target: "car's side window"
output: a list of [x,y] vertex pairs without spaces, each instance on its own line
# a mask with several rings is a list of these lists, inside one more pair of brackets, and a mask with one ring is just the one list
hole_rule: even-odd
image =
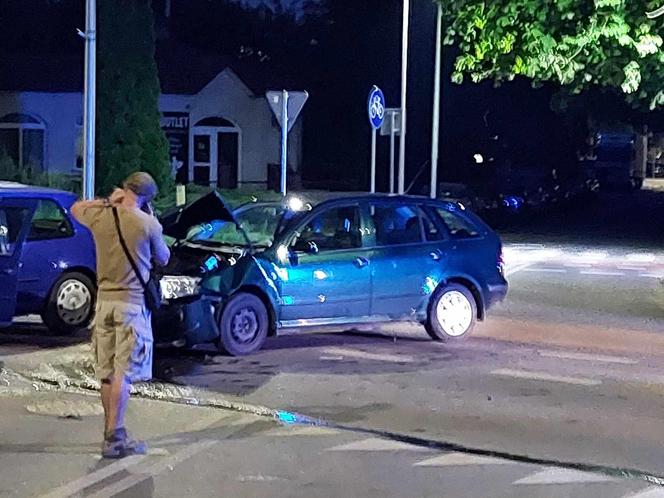
[[424,233],[426,241],[431,242],[435,242],[440,241],[445,239],[445,235],[444,230],[441,230],[434,220],[435,216],[429,208],[425,207],[419,211],[422,218]]
[[370,206],[370,212],[374,225],[376,233],[376,246],[386,246],[418,243],[422,242],[422,228],[419,209],[415,206],[409,205],[377,204]]
[[294,250],[300,252],[311,252],[361,248],[362,242],[359,209],[355,206],[346,206],[328,209],[317,215],[298,231],[298,235],[291,245]]
[[16,248],[16,243],[22,227],[25,222],[29,212],[27,209],[15,207],[0,207],[0,257],[5,256],[12,256]]
[[471,238],[479,236],[479,230],[470,221],[463,217],[444,208],[436,208],[436,210],[442,220],[447,227],[450,234],[451,238],[456,239]]
[[28,241],[35,241],[69,237],[73,235],[73,229],[70,221],[61,207],[55,202],[51,200],[39,200],[31,222],[30,231],[28,237]]

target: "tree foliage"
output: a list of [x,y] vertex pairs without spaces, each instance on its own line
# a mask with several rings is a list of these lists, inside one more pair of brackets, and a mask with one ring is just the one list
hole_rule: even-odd
[[498,83],[522,76],[530,78],[536,84],[546,81],[555,81],[575,94],[592,87],[618,88],[635,107],[653,109],[664,106],[664,56],[661,19],[648,19],[645,12],[654,10],[660,3],[656,0],[437,0],[443,4],[446,30],[444,43],[457,45],[460,52],[456,60],[452,80],[460,84],[466,76],[475,82],[491,78]]
[[139,170],[146,171],[153,175],[163,191],[171,182],[168,160],[168,144],[161,128],[158,101],[160,90],[157,68],[154,58],[155,42],[153,13],[148,0],[100,0],[98,4],[98,73],[97,118],[97,175],[96,190],[101,194],[107,194],[131,172]]

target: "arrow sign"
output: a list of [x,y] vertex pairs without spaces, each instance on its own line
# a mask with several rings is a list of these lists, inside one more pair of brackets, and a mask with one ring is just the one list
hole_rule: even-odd
[[[287,110],[288,132],[290,132],[301,112],[308,98],[308,92],[304,91],[289,91],[287,99]],[[280,125],[283,129],[282,107],[283,95],[283,91],[267,91],[266,96],[269,105]]]

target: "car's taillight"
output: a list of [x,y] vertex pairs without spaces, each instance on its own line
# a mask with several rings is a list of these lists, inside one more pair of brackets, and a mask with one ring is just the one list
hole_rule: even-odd
[[505,264],[502,246],[501,244],[498,249],[497,258],[497,267],[500,273],[504,276],[505,274]]

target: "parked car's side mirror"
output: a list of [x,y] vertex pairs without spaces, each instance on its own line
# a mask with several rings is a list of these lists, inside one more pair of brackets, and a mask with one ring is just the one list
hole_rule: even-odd
[[300,252],[310,254],[317,254],[319,251],[318,245],[314,241],[310,240],[302,239],[298,239],[293,247],[293,251]]

